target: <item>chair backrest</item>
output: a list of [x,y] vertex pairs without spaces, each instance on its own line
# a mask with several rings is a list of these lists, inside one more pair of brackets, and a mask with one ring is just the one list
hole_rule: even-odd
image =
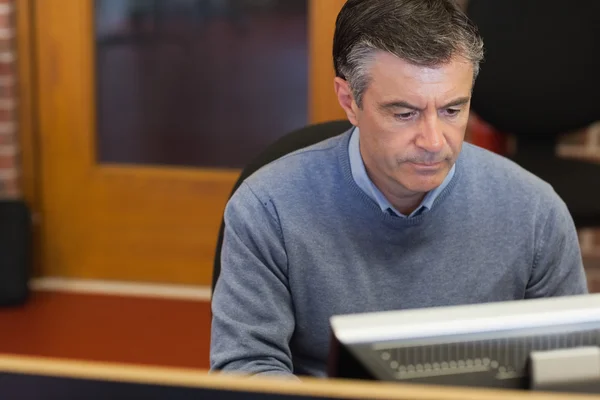
[[559,134],[583,128],[600,119],[600,103],[597,98],[600,88],[600,1],[596,0],[470,0],[466,12],[477,26],[484,40],[485,58],[473,92],[472,109],[486,121],[502,131],[515,134],[517,140],[534,139],[556,140]]
[[[347,131],[352,126],[348,120],[338,120],[318,124],[310,125],[287,134],[272,144],[242,170],[241,174],[235,184],[230,196],[232,196],[244,180],[265,165],[287,154],[341,134]],[[218,240],[215,253],[213,269],[212,289],[214,290],[221,268],[221,251],[223,240],[223,236],[225,225],[223,220],[218,235]]]

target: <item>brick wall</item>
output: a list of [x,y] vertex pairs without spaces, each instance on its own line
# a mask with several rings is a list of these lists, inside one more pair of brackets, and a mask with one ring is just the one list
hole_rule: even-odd
[[0,198],[18,198],[21,192],[18,183],[18,158],[19,152],[18,141],[16,136],[17,130],[16,66],[15,29],[15,9],[13,0],[0,0]]

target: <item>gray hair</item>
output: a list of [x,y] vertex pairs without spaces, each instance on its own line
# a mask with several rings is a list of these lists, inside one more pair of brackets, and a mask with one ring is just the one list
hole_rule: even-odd
[[415,65],[433,67],[445,64],[455,56],[460,56],[471,62],[474,70],[474,81],[479,72],[479,65],[483,58],[483,41],[474,25],[453,0],[348,0],[338,15],[334,37],[333,56],[336,75],[348,81],[358,106],[362,107],[362,97],[370,82],[369,68],[375,54],[383,50]]

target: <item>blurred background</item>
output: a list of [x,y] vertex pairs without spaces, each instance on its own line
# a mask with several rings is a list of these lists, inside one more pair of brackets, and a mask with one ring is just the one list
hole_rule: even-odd
[[[20,244],[31,259],[30,295],[18,306],[0,308],[0,352],[174,366],[207,367],[210,324],[210,286],[216,242],[224,206],[241,169],[277,138],[308,124],[345,118],[333,94],[331,50],[334,22],[344,0],[0,0],[0,196],[3,202],[25,203],[31,218],[31,246]],[[471,0],[459,2],[479,26],[486,43],[486,60],[476,87],[466,140],[509,157],[550,182],[568,205],[577,225],[591,291],[600,291],[600,125],[598,71],[600,1]]]

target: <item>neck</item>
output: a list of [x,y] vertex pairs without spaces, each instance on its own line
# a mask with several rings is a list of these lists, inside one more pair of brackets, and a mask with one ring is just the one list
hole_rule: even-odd
[[410,215],[419,205],[423,200],[425,196],[425,193],[421,193],[400,195],[395,194],[390,191],[386,191],[385,189],[378,186],[379,189],[382,193],[394,207],[397,210],[404,215]]
[[410,215],[419,205],[423,200],[426,194],[419,194],[418,197],[413,200],[407,199],[403,202],[399,202],[391,200],[389,200],[390,202],[395,208],[397,210],[404,215]]

